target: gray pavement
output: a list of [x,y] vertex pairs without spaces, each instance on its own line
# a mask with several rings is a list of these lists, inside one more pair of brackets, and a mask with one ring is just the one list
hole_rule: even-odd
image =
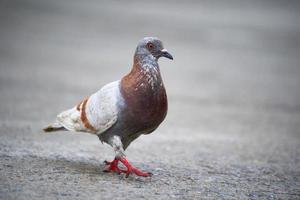
[[[300,199],[300,22],[300,4],[296,1],[245,1],[241,0],[176,1],[72,1],[21,0],[0,2],[0,199],[211,199]],[[174,61],[161,59],[160,64],[169,99],[169,111],[166,120],[153,134],[139,137],[127,150],[127,156],[138,168],[154,172],[153,178],[128,177],[102,172],[104,160],[113,158],[113,150],[107,145],[101,144],[97,137],[88,134],[59,132],[54,134],[44,134],[41,130],[47,123],[52,121],[57,113],[70,107],[108,82],[116,80],[129,71],[132,63],[132,56],[138,40],[145,36],[159,36],[164,42],[166,47],[174,56]]]

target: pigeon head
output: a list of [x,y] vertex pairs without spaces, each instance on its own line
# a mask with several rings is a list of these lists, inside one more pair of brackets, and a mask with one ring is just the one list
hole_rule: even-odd
[[143,56],[151,55],[157,60],[161,57],[165,57],[170,59],[173,60],[173,56],[164,48],[162,43],[158,38],[154,37],[145,37],[139,42],[136,51],[135,55],[145,55]]

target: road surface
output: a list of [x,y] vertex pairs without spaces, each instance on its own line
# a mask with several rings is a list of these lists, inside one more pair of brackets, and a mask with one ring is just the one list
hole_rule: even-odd
[[[244,1],[238,0],[214,1],[193,1],[175,2],[170,0],[145,2],[137,1],[77,1],[15,0],[17,1],[0,1],[0,199],[232,199],[300,199],[300,22],[300,4],[296,1]],[[138,41],[145,36],[157,36],[162,39],[166,48],[174,55],[174,62],[163,58],[159,61],[169,100],[168,116],[162,125],[153,134],[139,137],[126,151],[129,159],[137,167],[155,173],[151,178],[130,177],[126,179],[123,175],[102,173],[103,160],[114,158],[113,150],[107,145],[102,145],[96,136],[83,133],[66,133],[44,134],[41,129],[55,118],[57,113],[72,106],[105,84],[118,79],[130,70],[133,54]]]

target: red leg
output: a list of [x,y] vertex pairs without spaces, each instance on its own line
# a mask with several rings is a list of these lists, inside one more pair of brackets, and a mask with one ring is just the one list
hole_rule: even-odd
[[126,179],[129,175],[129,174],[133,173],[137,175],[137,176],[141,176],[146,177],[152,176],[152,173],[148,172],[143,172],[131,165],[125,157],[121,157],[123,158],[119,158],[120,162],[128,169],[124,171],[123,171],[126,175]]
[[[152,176],[152,173],[147,172],[143,172],[133,166],[128,162],[126,158],[122,157],[123,158],[116,158],[112,161],[111,162],[105,161],[106,166],[105,167],[103,171],[106,172],[115,172],[119,174],[121,173],[125,173],[126,174],[126,178],[131,174],[133,173],[137,175],[137,176],[141,176],[146,177]],[[119,161],[128,169],[126,170],[119,168],[118,163]]]
[[109,162],[110,161],[105,161],[106,166],[105,167],[103,171],[106,172],[115,172],[119,174],[124,171],[122,170],[118,167],[118,164],[119,160],[115,158],[113,161]]

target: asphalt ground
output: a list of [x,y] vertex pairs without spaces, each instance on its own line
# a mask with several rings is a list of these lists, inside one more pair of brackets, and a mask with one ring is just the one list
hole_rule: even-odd
[[[245,1],[239,0],[211,1],[88,1],[57,1],[20,0],[16,1],[0,1],[0,199],[216,199],[300,199],[300,32],[300,4],[296,1]],[[142,136],[132,143],[126,152],[129,159],[135,166],[155,174],[152,178],[131,177],[103,172],[103,161],[112,159],[114,154],[110,146],[101,144],[96,136],[84,133],[59,132],[52,134],[44,134],[41,129],[54,119],[57,113],[69,108],[107,83],[119,79],[130,70],[133,54],[138,41],[145,36],[158,36],[174,57],[174,62],[163,58],[159,61],[169,100],[169,110],[166,120],[152,135]]]

